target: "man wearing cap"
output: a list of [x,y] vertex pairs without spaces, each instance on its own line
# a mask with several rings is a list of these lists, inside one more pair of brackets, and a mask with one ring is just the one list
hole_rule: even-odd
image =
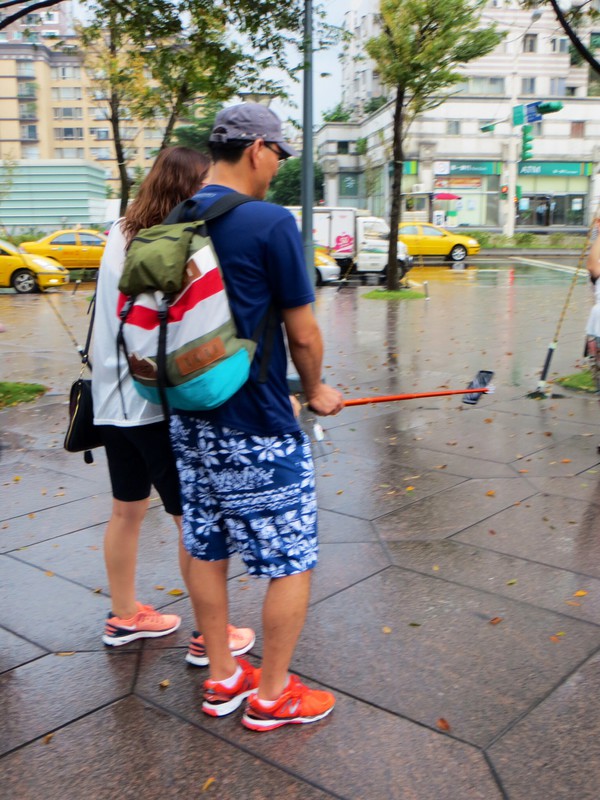
[[[229,401],[209,412],[173,412],[171,431],[182,486],[184,545],[193,557],[190,571],[191,599],[202,629],[210,662],[210,676],[204,683],[203,712],[216,717],[231,714],[248,697],[242,723],[248,728],[263,732],[286,724],[314,722],[328,715],[336,701],[330,693],[308,688],[287,671],[307,612],[311,572],[317,561],[317,512],[313,466],[309,443],[293,412],[287,388],[287,356],[281,324],[276,325],[265,383],[259,380],[264,335],[259,342],[249,380]],[[255,198],[209,223],[209,231],[222,268],[231,307],[240,337],[251,338],[270,308],[284,327],[291,355],[310,405],[318,415],[336,414],[343,408],[342,394],[321,382],[323,341],[312,311],[314,293],[307,274],[300,235],[292,215],[284,208],[263,201],[280,162],[297,153],[284,139],[278,117],[268,107],[245,102],[218,112],[209,142],[214,164],[210,182],[194,198],[197,204],[193,217],[198,218],[217,200],[233,190]],[[228,603],[227,586],[228,557],[239,552],[250,574],[270,578],[263,606],[263,658],[261,670],[230,654],[227,636]]]

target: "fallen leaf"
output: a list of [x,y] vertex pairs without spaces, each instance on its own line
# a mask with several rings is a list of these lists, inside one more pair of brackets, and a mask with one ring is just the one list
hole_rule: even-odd
[[52,739],[54,735],[53,733],[48,733],[42,738],[42,742],[45,744],[49,744]]
[[583,590],[578,590],[572,595],[575,597],[582,597],[587,595],[588,593],[587,591]]
[[432,566],[433,571],[439,571],[440,568],[439,565],[433,565],[433,568]]
[[525,469],[521,469],[520,468],[519,473],[525,474],[523,473],[528,473],[529,470]]
[[494,497],[496,493],[495,490],[490,490],[486,492],[486,496],[490,497]]
[[555,642],[556,643],[560,642],[560,638],[558,638],[558,637],[554,635],[549,637],[551,641]]
[[565,632],[564,632],[560,631],[562,632],[558,632],[557,631],[556,636],[561,637],[566,635]]
[[406,486],[406,491],[409,492],[416,490],[414,486],[408,486],[407,488]]
[[35,518],[35,513],[29,513],[28,516],[28,518],[32,519]]
[[102,592],[102,588],[96,588],[92,590],[94,594],[95,593],[100,593]]
[[238,581],[244,583],[249,581],[249,576],[245,575],[238,577]]
[[496,531],[492,529],[491,529],[487,532],[491,535],[496,535]]
[[65,493],[63,492],[58,492],[53,496],[56,497],[61,497],[65,495]]
[[552,432],[548,431],[545,431],[543,436],[550,437],[553,435]]
[[441,465],[435,465],[434,468],[437,469],[443,469],[447,468],[447,465],[445,464]]
[[409,624],[410,627],[421,627],[421,623],[411,622]]
[[75,651],[64,651],[62,652],[56,652],[55,655],[58,656],[62,657],[67,656],[71,656],[75,655]]
[[493,423],[493,419],[491,418],[486,418],[485,417],[484,422],[490,424],[488,423]]
[[46,570],[45,575],[50,577],[55,575],[54,574],[52,571],[47,571]]
[[161,591],[165,589],[165,586],[161,585],[156,585],[153,587],[157,590]]
[[336,494],[339,495],[343,494],[343,490],[337,490]]
[[568,464],[566,463],[571,463],[572,460],[568,458],[565,458],[561,460],[561,463]]
[[18,482],[21,481],[21,476],[17,476],[19,475],[15,476],[14,475],[13,480],[14,482]]
[[205,782],[202,787],[202,792],[207,791],[216,780],[216,778],[211,776]]
[[438,728],[444,731],[450,731],[450,726],[448,722],[443,718],[439,718],[441,719],[438,719],[436,724]]
[[578,602],[574,601],[565,601],[565,603],[571,606],[580,607],[582,604]]
[[489,620],[489,624],[494,625],[496,625],[503,621],[503,618],[499,617],[495,617]]
[[169,679],[165,679],[159,683],[159,687],[163,689],[168,688],[170,685],[170,681]]
[[166,593],[172,596],[180,596],[184,594],[184,591],[180,589],[173,589],[171,590]]
[[391,628],[387,626],[383,626],[382,628],[382,632],[385,634],[389,634],[393,631],[392,630]]
[[517,580],[516,579],[512,579],[508,581],[506,585],[511,586],[516,584],[517,582]]

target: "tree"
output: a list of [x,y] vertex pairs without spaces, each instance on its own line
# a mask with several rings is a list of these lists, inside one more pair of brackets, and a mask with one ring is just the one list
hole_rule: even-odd
[[[282,205],[288,206],[301,204],[301,182],[302,158],[292,158],[285,161],[281,166],[271,184],[268,196],[268,201]],[[324,195],[324,180],[323,171],[319,164],[314,165],[314,195],[315,203],[322,202]]]
[[98,99],[107,105],[106,117],[111,126],[121,185],[121,214],[125,210],[129,194],[130,182],[127,166],[130,159],[123,135],[122,122],[126,117],[139,121],[155,121],[164,128],[160,149],[169,143],[176,124],[199,99],[224,100],[232,96],[239,87],[284,95],[281,84],[264,77],[264,70],[269,66],[283,67],[286,63],[285,45],[295,30],[300,35],[300,0],[283,5],[274,0],[153,0],[152,4],[144,0],[96,0],[89,5],[90,22],[80,30],[86,67],[98,89]]
[[208,144],[209,138],[213,125],[215,116],[222,107],[222,102],[207,100],[192,110],[189,119],[189,124],[178,126],[173,132],[172,137],[176,144],[198,150],[201,152],[208,152]]
[[460,64],[482,57],[495,48],[502,38],[494,27],[477,28],[482,8],[487,0],[456,0],[452,3],[442,0],[381,0],[381,34],[369,40],[366,45],[367,54],[375,61],[382,83],[395,91],[393,131],[393,158],[392,201],[390,217],[391,231],[387,270],[387,286],[389,290],[397,290],[399,285],[397,261],[397,232],[400,214],[405,139],[412,122],[419,113],[442,104],[447,97],[442,92],[462,80],[462,74],[455,68]]

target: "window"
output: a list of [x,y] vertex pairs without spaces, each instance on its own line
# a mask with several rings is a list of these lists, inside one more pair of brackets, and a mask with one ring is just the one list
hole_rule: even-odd
[[571,138],[585,138],[585,121],[571,121]]
[[50,241],[50,244],[55,245],[76,245],[77,241],[74,234],[60,234]]
[[54,11],[45,11],[44,14],[45,22],[47,23],[54,24],[58,23],[58,12]]
[[105,109],[101,108],[94,108],[89,110],[94,120],[99,121],[106,121],[108,117],[108,113]]
[[53,87],[51,90],[51,96],[52,100],[82,100],[82,92],[81,87]]
[[461,122],[458,120],[448,120],[447,122],[446,131],[448,135],[460,135],[461,129]]
[[466,86],[466,91],[470,94],[475,94],[484,96],[491,95],[497,95],[504,94],[504,78],[482,76],[480,77],[470,77]]
[[22,159],[39,159],[40,155],[38,146],[28,145],[23,145],[21,149],[22,153]]
[[54,148],[54,158],[75,159],[84,159],[84,148]]
[[63,119],[82,119],[83,113],[82,108],[76,107],[64,107],[66,108],[55,107],[53,110],[53,117],[58,120]]
[[128,127],[123,127],[121,134],[123,141],[130,141],[136,138],[138,132],[138,128]]
[[110,132],[108,128],[90,128],[89,131],[90,136],[94,136],[96,140],[110,140]]
[[146,147],[144,149],[144,159],[149,160],[154,158],[156,154],[156,148]]
[[526,95],[535,95],[535,78],[522,78],[521,85],[521,94]]
[[99,236],[95,236],[92,234],[83,233],[79,233],[80,241],[82,245],[93,246],[103,246],[105,240]]
[[41,34],[43,38],[54,38],[58,37],[59,33],[58,30],[47,30],[42,30]]
[[566,96],[566,79],[561,77],[562,78],[551,78],[550,83],[550,94],[554,96]]
[[54,128],[54,138],[57,140],[83,140],[83,128],[67,127],[63,128]]
[[52,67],[51,73],[53,80],[71,80],[73,79],[78,80],[81,76],[81,70],[79,66],[69,65],[66,66]]
[[17,62],[17,77],[24,78],[35,78],[34,64],[29,62]]
[[38,139],[37,132],[37,125],[21,125],[20,134],[21,140],[30,141],[34,141]]
[[530,33],[523,36],[523,53],[533,53],[537,52],[537,41],[538,37],[537,34]]
[[31,120],[37,118],[37,108],[36,103],[32,102],[19,102],[19,118],[22,120]]
[[36,95],[36,84],[28,82],[18,86],[17,92],[18,98],[34,98]]
[[418,230],[417,226],[413,225],[405,225],[407,226],[402,226],[400,231],[400,235],[418,235]]
[[559,53],[568,53],[569,49],[568,45],[568,41],[566,37],[551,38],[551,46],[552,52]]
[[542,128],[543,123],[541,120],[533,123],[532,122],[533,128],[532,132],[534,136],[541,136],[543,131]]
[[443,232],[435,228],[423,225],[421,231],[423,236],[434,237],[440,237],[445,236]]
[[41,24],[41,18],[39,14],[30,13],[32,14],[27,14],[22,22],[25,26],[37,25]]
[[149,140],[158,140],[162,139],[162,134],[159,130],[151,128],[144,128],[144,139]]
[[111,160],[112,156],[109,147],[103,148],[90,148],[90,153],[93,158],[97,160]]
[[349,142],[347,141],[338,141],[337,146],[337,153],[340,154],[348,154],[349,152]]
[[567,86],[566,89],[566,96],[568,96],[572,97],[577,96],[577,87],[571,86]]

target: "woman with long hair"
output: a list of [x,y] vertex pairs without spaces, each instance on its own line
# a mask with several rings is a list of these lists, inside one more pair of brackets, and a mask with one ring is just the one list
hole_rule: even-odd
[[[186,587],[191,557],[181,545],[181,509],[177,471],[170,445],[168,427],[161,408],[143,399],[135,390],[124,355],[118,353],[117,338],[119,319],[117,315],[118,287],[129,243],[140,230],[160,223],[176,205],[195,194],[205,182],[211,164],[208,157],[192,149],[176,146],[161,151],[124,216],[111,227],[98,275],[92,358],[92,384],[95,424],[101,426],[111,482],[113,498],[112,512],[104,536],[104,554],[112,604],[102,638],[105,645],[118,646],[142,638],[164,636],[175,631],[181,623],[180,617],[173,614],[163,614],[136,600],[135,576],[140,529],[148,507],[151,485],[155,486],[167,512],[173,516],[179,539],[179,563]],[[230,648],[236,654],[242,654],[254,645],[254,632],[250,629],[238,629],[230,626]],[[196,630],[192,636],[186,660],[197,667],[208,664],[202,636]]]

